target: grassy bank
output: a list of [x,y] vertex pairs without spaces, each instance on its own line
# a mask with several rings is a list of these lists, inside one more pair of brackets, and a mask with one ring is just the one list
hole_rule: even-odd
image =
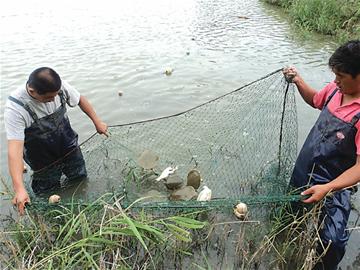
[[286,9],[295,24],[309,31],[315,31],[323,34],[336,36],[340,42],[351,39],[360,39],[360,0],[279,0],[263,0],[266,2],[280,6]]

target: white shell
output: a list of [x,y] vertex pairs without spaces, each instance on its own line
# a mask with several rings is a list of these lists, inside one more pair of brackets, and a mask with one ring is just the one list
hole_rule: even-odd
[[210,201],[211,199],[212,193],[211,189],[210,189],[206,186],[204,186],[202,190],[199,194],[197,198],[197,201]]
[[166,68],[164,73],[168,76],[172,74],[173,70],[173,69],[169,67],[167,68]]
[[245,218],[248,211],[247,205],[244,203],[240,203],[236,205],[234,209],[234,213],[238,218],[243,219]]
[[51,195],[49,198],[49,203],[51,204],[60,202],[61,198],[59,195],[53,194],[55,195]]

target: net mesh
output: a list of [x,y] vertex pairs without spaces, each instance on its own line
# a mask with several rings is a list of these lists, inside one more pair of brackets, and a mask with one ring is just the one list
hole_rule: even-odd
[[[184,112],[171,116],[139,122],[109,127],[110,137],[105,139],[101,136],[95,134],[82,144],[81,148],[86,161],[90,186],[96,186],[97,191],[115,190],[124,195],[128,204],[142,197],[151,197],[151,200],[141,200],[135,205],[167,207],[200,207],[228,205],[240,200],[250,203],[270,202],[296,200],[296,196],[286,196],[288,181],[296,155],[297,135],[297,122],[294,90],[286,81],[281,71],[277,70],[269,75],[215,99]],[[200,172],[202,180],[201,186],[207,185],[212,191],[212,198],[211,202],[183,201],[169,201],[168,197],[172,191],[168,190],[162,181],[154,180],[168,166],[177,167],[176,175],[183,179],[185,185],[188,172],[195,168]],[[158,157],[155,168],[145,169],[139,165],[139,157],[146,149]]]

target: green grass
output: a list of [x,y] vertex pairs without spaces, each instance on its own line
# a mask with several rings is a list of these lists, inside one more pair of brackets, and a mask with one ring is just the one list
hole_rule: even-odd
[[327,35],[336,36],[340,42],[351,39],[360,39],[360,0],[325,0],[327,1],[319,0],[263,0],[268,3],[278,5],[286,9],[295,24],[308,31],[315,31]]
[[[172,214],[164,209],[161,213],[148,212],[129,208],[124,209],[120,204],[122,198],[117,198],[111,194],[106,194],[89,204],[73,202],[54,205],[33,205],[28,207],[25,217],[10,220],[0,234],[0,254],[1,268],[10,269],[165,269],[171,268],[184,269],[190,265],[195,269],[215,269],[221,266],[239,269],[255,269],[260,265],[268,265],[272,268],[283,269],[290,263],[298,269],[303,268],[305,262],[311,266],[318,258],[311,252],[316,244],[318,208],[314,208],[302,216],[297,216],[288,211],[286,205],[274,204],[273,215],[269,216],[270,204],[265,210],[262,205],[257,209],[251,207],[254,216],[258,215],[261,219],[237,220],[230,212],[202,211]],[[214,258],[211,254],[217,254]]]
[[[33,199],[23,218],[1,215],[0,248],[0,269],[167,269],[171,268],[180,269],[226,269],[230,268],[241,269],[258,269],[259,265],[276,269],[286,269],[290,265],[297,269],[310,269],[319,258],[314,253],[314,246],[319,244],[318,229],[318,218],[320,206],[314,207],[301,216],[294,215],[286,204],[276,203],[249,205],[250,215],[245,221],[237,220],[230,209],[209,209],[190,212],[179,211],[175,212],[170,209],[140,210],[131,205],[124,209],[121,204],[123,198],[110,193],[106,194],[89,203],[75,201],[74,197],[68,202],[63,201],[59,204],[50,205],[43,199]],[[6,187],[4,196],[8,201],[11,197],[10,190]]]
[[132,213],[127,209],[123,209],[119,203],[120,199],[114,197],[109,201],[107,193],[89,205],[79,205],[74,203],[69,206],[60,205],[56,207],[51,207],[46,211],[42,212],[35,208],[29,207],[26,215],[19,221],[13,220],[6,229],[0,235],[1,260],[6,269],[75,269],[79,267],[83,269],[101,269],[101,265],[115,265],[117,269],[131,269],[136,265],[146,263],[156,269],[155,265],[167,249],[178,248],[178,242],[184,242],[188,243],[192,241],[191,231],[204,228],[207,223],[195,219],[193,214],[173,216],[163,218],[146,215],[142,212]]

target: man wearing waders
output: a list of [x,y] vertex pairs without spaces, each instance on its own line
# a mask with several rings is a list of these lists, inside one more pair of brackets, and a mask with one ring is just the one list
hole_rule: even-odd
[[72,107],[79,105],[83,112],[92,120],[98,133],[107,135],[107,125],[99,119],[91,105],[84,96],[81,96],[77,90],[61,79],[53,69],[47,67],[43,67],[35,70],[31,73],[27,82],[10,95],[5,106],[4,119],[8,143],[8,164],[15,194],[13,201],[20,213],[24,214],[24,207],[30,200],[23,181],[23,158],[33,171],[31,185],[35,195],[44,192],[60,187],[60,179],[63,173],[69,182],[86,178],[87,174],[83,157],[78,144],[78,135],[71,127],[66,111],[66,105]]
[[[319,202],[326,196],[320,220],[324,220],[324,225],[319,231],[324,247],[329,245],[329,249],[321,260],[313,269],[336,269],[345,252],[345,247],[349,237],[346,228],[351,208],[350,203],[351,191],[349,187],[356,185],[360,180],[360,54],[360,40],[348,42],[337,49],[329,59],[329,66],[335,74],[335,80],[327,85],[319,93],[308,86],[293,67],[284,70],[284,75],[295,83],[303,99],[310,105],[321,110],[319,117],[309,134],[298,156],[290,183],[294,188],[308,188],[301,194],[311,196],[303,201],[307,203]],[[324,250],[319,246],[317,252],[321,255]]]

